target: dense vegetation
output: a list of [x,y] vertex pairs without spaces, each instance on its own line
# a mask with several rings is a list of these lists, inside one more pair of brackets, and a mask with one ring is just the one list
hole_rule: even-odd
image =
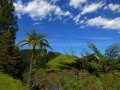
[[[52,47],[46,39],[46,34],[38,34],[35,30],[31,30],[31,32],[24,32],[28,35],[27,36],[24,40],[22,40],[17,44],[15,44],[15,41],[16,33],[18,29],[17,22],[17,18],[14,14],[13,0],[0,0],[0,90],[120,90],[120,43],[118,43],[111,45],[106,48],[105,53],[101,53],[99,50],[93,43],[89,42],[88,47],[93,51],[90,53],[87,51],[82,55],[78,57],[73,54],[72,55],[68,55],[57,52],[53,52]],[[24,46],[24,45],[28,44],[29,48],[25,50],[21,50],[20,48]]]

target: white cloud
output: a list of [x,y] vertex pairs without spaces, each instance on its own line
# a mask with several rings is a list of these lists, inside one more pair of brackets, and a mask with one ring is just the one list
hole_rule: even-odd
[[120,13],[120,4],[112,4],[112,3],[108,5],[108,7],[111,11]]
[[80,20],[81,15],[79,14],[73,18],[73,22],[74,20],[76,24],[78,24]]
[[72,14],[68,11],[64,12],[60,9],[62,8],[56,7],[55,10],[55,14],[57,15],[70,16]]
[[81,4],[86,2],[86,0],[70,0],[69,5],[75,8],[81,7],[80,6]]
[[46,1],[48,0],[34,0],[30,1],[26,4],[23,4],[21,0],[19,0],[15,3],[14,4],[16,13],[20,16],[20,15],[27,14],[33,19],[37,19],[41,20],[49,16],[52,16],[52,14],[56,15],[58,17],[66,16],[71,17],[72,16],[70,12],[68,11],[63,11],[60,7],[55,5],[56,4],[52,4],[49,2]]
[[108,29],[120,30],[120,24],[119,26],[120,22],[120,17],[115,18],[113,19],[109,19],[103,18],[100,16],[92,19],[89,19],[86,23],[88,24],[86,25],[93,26],[98,26],[103,28]]
[[17,14],[20,19],[21,17],[21,13],[25,12],[24,11],[24,6],[22,4],[21,0],[18,0],[17,3],[14,3],[15,9],[16,12],[17,10]]
[[87,5],[84,7],[82,12],[80,13],[83,14],[90,13],[95,11],[101,8],[104,4],[103,2],[98,2],[100,3],[93,3],[89,5]]
[[84,20],[82,20],[78,23],[82,24],[86,21]]

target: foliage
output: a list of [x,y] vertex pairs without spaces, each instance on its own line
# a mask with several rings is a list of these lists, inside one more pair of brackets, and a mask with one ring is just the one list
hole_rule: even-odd
[[117,72],[115,73],[102,74],[100,75],[101,83],[102,85],[104,90],[119,90],[120,88],[120,73]]
[[61,53],[55,52],[50,52],[46,53],[46,55],[42,57],[41,57],[39,54],[36,58],[35,68],[47,68],[47,63],[51,61],[53,59],[60,55],[61,55]]
[[37,45],[40,50],[41,50],[40,53],[41,56],[44,56],[46,53],[44,48],[50,48],[51,50],[51,48],[48,41],[45,39],[46,34],[36,34],[38,33],[34,30],[33,29],[30,33],[26,31],[24,32],[28,35],[25,40],[21,40],[20,43],[19,41],[17,45],[20,47],[22,47],[27,44],[28,44],[30,49],[32,50],[31,53],[31,57],[29,65],[29,69],[28,84],[29,88],[31,88],[31,84],[29,83],[31,83],[31,79],[32,69],[33,61],[35,60],[36,54],[36,47]]
[[[37,53],[34,63],[33,61],[34,65],[34,68],[38,69],[39,68],[46,68],[47,66],[46,65],[48,62],[56,57],[62,53],[56,52],[52,52],[50,51],[46,53],[46,55],[41,57],[39,54],[41,50],[40,49],[36,49],[36,55]],[[29,65],[29,61],[31,57],[31,54],[32,50],[26,49],[24,50],[20,50],[20,53],[22,57],[23,58],[25,63],[24,66],[25,67],[27,68]]]
[[70,64],[75,63],[73,62],[77,62],[75,61],[79,58],[75,56],[64,55],[62,54],[58,56],[49,62],[47,63],[49,64],[47,64],[49,68],[55,70],[61,68],[70,68],[69,65]]
[[89,43],[88,45],[90,49],[94,52],[94,56],[96,57],[96,60],[93,59],[92,62],[88,62],[89,66],[94,67],[92,68],[98,70],[96,71],[100,71],[106,73],[107,73],[114,70],[119,70],[118,66],[116,65],[120,65],[120,57],[119,59],[120,55],[120,44],[115,44],[110,46],[106,49],[105,54],[102,54],[93,43]]
[[46,35],[47,34],[36,34],[38,33],[34,30],[30,30],[32,31],[29,33],[26,31],[24,32],[28,35],[25,40],[22,40],[18,43],[19,47],[23,47],[24,45],[29,44],[29,48],[32,49],[36,48],[37,45],[40,49],[42,49],[46,48],[46,47],[51,49],[51,48],[48,41],[45,39]]
[[11,35],[11,39],[13,43],[15,43],[15,39],[16,31],[18,30],[17,19],[17,18],[14,14],[14,9],[13,0],[0,0],[0,35],[5,33],[6,32],[10,32]]
[[19,50],[15,48],[15,43],[16,33],[18,29],[17,22],[17,18],[14,14],[14,11],[13,0],[0,0],[0,67],[2,70],[3,71],[9,74],[15,76],[13,77],[17,77],[18,74],[18,78],[21,74],[21,69],[19,65],[22,62],[20,57],[19,54]]
[[3,74],[1,71],[0,74],[0,90],[28,90],[27,87],[24,86],[20,80],[13,79],[13,78],[6,74]]
[[13,45],[11,39],[10,40],[11,34],[8,32],[4,33],[0,38],[0,58],[1,56],[0,61],[0,66],[2,70],[3,71],[9,74],[15,76],[13,77],[17,77],[20,78],[23,70],[20,65],[23,63],[23,62],[20,56],[19,49],[14,47],[14,43]]
[[32,84],[33,88],[31,89],[35,90],[34,89],[40,90],[38,89],[43,90],[41,89],[55,90],[103,90],[102,87],[103,89],[101,82],[102,81],[98,78],[94,76],[89,74],[86,72],[80,72],[80,79],[78,80],[76,76],[74,71],[70,70],[61,70],[57,72],[50,72],[49,70],[45,69],[39,69],[39,71],[38,69],[32,77]]
[[119,44],[115,44],[108,46],[106,50],[105,51],[105,56],[107,59],[108,60],[117,60],[115,59],[119,58],[120,54],[120,44],[118,43]]

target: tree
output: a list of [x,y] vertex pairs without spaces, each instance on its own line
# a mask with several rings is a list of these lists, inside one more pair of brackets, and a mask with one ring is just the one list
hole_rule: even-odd
[[32,69],[32,65],[34,58],[35,60],[36,52],[36,46],[38,46],[41,51],[42,56],[44,53],[44,48],[48,47],[48,48],[52,49],[51,48],[48,41],[45,39],[44,39],[46,35],[47,34],[36,34],[38,33],[34,30],[32,30],[29,34],[26,30],[25,33],[28,35],[25,40],[22,40],[18,43],[19,47],[23,47],[24,45],[28,44],[30,49],[32,50],[32,54],[30,62],[29,71],[28,84],[29,88],[30,87],[31,75]]
[[18,67],[17,64],[20,60],[18,58],[19,55],[17,55],[19,52],[19,50],[15,50],[15,41],[16,33],[18,29],[17,21],[17,17],[14,15],[14,11],[13,0],[0,0],[0,58],[1,56],[0,61],[0,65],[3,70],[9,74],[13,75],[17,74],[17,71],[14,69]]
[[6,32],[10,32],[11,36],[12,43],[15,43],[15,38],[16,32],[18,29],[17,20],[17,16],[14,15],[14,11],[13,0],[0,0],[0,35],[5,33]]

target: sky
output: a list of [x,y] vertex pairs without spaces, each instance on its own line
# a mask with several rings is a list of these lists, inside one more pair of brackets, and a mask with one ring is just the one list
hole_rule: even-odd
[[[92,42],[98,47],[101,52],[104,52],[105,48],[110,45],[116,43],[120,43],[120,0],[15,0],[14,3],[15,9],[15,13],[18,17],[18,21],[19,29],[17,33],[16,42],[18,42],[21,40],[26,38],[26,34],[22,31],[26,29],[29,33],[32,29],[34,29],[39,33],[45,33],[47,34],[46,38],[49,42],[53,49],[53,51],[70,54],[74,51],[74,54],[79,55],[86,49],[88,51],[87,42],[91,41]],[[28,47],[26,46],[21,49],[27,49]]]

